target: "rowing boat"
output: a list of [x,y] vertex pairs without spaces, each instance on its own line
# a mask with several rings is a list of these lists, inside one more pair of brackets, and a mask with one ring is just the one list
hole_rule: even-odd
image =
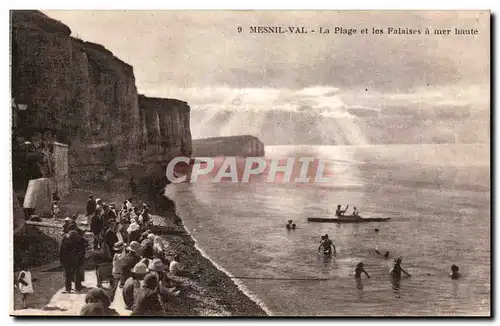
[[335,223],[355,223],[376,222],[385,222],[390,220],[391,218],[390,217],[372,218],[364,218],[360,216],[345,215],[345,216],[334,218],[308,218],[307,220],[310,222],[314,222]]

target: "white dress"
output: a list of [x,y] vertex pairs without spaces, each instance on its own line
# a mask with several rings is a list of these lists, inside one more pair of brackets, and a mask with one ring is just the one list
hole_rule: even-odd
[[169,270],[173,275],[177,275],[182,269],[177,261],[173,260],[171,262],[169,266]]
[[18,282],[21,293],[25,294],[34,292],[32,281],[31,273],[29,271],[25,271],[23,269],[20,273],[21,276],[24,272],[24,281],[28,284],[26,285],[25,285],[20,282]]

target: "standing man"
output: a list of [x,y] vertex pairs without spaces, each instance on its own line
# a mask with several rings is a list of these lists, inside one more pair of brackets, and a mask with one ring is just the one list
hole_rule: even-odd
[[75,283],[75,290],[78,294],[82,289],[82,279],[79,271],[81,266],[84,264],[85,250],[85,242],[83,237],[74,229],[73,225],[70,225],[70,230],[63,238],[60,249],[60,260],[61,264],[64,268],[65,274],[65,293],[70,293],[73,279]]
[[94,198],[92,194],[88,196],[90,197],[89,198],[87,202],[87,209],[86,207],[87,214],[85,215],[89,216],[93,215],[95,213],[97,205],[96,200],[95,202]]
[[91,231],[94,235],[94,250],[98,250],[101,236],[103,228],[103,223],[101,214],[102,210],[102,208],[98,208],[92,216],[90,225],[90,229]]
[[336,248],[332,241],[329,239],[328,234],[324,234],[326,235],[322,236],[322,239],[318,248],[318,253],[322,247],[325,255],[331,255],[332,253],[332,246],[333,248],[333,253],[335,256],[336,252]]
[[105,231],[103,239],[103,245],[105,246],[106,254],[108,260],[112,261],[113,255],[114,246],[118,241],[118,237],[116,233],[117,231],[117,225],[115,220],[110,220],[109,226],[107,230]]

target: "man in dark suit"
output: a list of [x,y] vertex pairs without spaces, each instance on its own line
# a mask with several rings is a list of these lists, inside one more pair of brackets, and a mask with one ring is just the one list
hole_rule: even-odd
[[65,274],[65,292],[70,294],[72,282],[74,279],[76,292],[82,291],[82,278],[79,272],[80,268],[84,264],[85,252],[85,239],[74,229],[73,225],[70,225],[70,230],[63,238],[60,249],[60,260],[61,264],[64,268]]
[[94,199],[93,195],[89,195],[89,198],[87,202],[87,210],[86,208],[87,214],[85,215],[89,216],[94,214],[96,210],[96,206],[97,206],[96,202]]

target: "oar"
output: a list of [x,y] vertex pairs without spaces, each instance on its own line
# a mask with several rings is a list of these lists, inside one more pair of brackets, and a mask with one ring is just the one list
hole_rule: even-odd
[[344,210],[342,214],[344,215],[348,209],[349,207],[349,205],[347,205],[345,210]]

